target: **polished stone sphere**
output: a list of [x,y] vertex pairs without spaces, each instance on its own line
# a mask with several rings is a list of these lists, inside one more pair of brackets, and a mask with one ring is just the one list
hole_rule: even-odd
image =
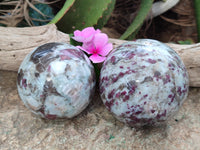
[[134,41],[125,43],[117,47],[107,58],[102,66],[100,78],[100,95],[107,109],[119,120],[133,127],[139,127],[147,125],[160,125],[177,112],[187,96],[189,84],[188,74],[182,61],[175,51],[166,45],[155,40],[144,39]]
[[50,119],[65,118],[71,118],[77,115],[85,109],[88,105],[94,93],[95,87],[95,77],[94,70],[93,66],[88,58],[82,51],[75,47],[71,45],[62,43],[48,43],[38,47],[26,56],[21,65],[18,71],[18,75],[17,82],[18,92],[21,99],[24,103],[26,107],[36,114],[44,118]]

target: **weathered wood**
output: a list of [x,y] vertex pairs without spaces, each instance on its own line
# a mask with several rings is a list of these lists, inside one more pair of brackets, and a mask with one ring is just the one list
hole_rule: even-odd
[[50,42],[69,42],[69,38],[68,35],[58,31],[55,25],[51,23],[51,25],[36,27],[18,28],[10,27],[4,28],[6,27],[0,27],[0,70],[10,70],[17,71],[19,66],[26,55],[35,48],[40,45]]
[[[8,70],[17,71],[20,64],[26,55],[36,47],[43,44],[50,42],[64,42],[69,43],[69,36],[57,30],[56,26],[53,24],[49,24],[51,25],[47,25],[38,27],[16,28],[10,27],[4,28],[6,27],[0,27],[0,70]],[[189,73],[190,79],[190,86],[195,87],[200,87],[200,76],[199,78],[200,72],[200,43],[189,45],[167,44],[171,47],[179,54],[185,64],[186,67]],[[125,42],[126,41],[114,39],[110,39],[110,43],[111,41],[115,47]]]

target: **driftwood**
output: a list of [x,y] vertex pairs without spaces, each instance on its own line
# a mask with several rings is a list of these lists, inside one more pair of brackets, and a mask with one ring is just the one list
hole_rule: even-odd
[[[4,27],[0,27],[0,70],[8,70],[17,71],[20,64],[26,55],[36,47],[45,43],[52,42],[65,42],[69,43],[69,36],[57,30],[56,26],[53,24],[49,25],[37,27],[17,28],[8,27],[6,28]],[[189,73],[190,79],[190,86],[195,87],[200,87],[200,76],[199,78],[200,72],[200,43],[189,45],[167,44],[172,48],[179,54],[183,61]],[[126,41],[114,39],[110,39],[110,43],[111,41],[115,47],[121,44]]]

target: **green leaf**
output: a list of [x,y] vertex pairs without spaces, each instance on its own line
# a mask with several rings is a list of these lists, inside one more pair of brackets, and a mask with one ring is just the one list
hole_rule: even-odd
[[54,23],[55,24],[56,23],[64,16],[74,3],[76,1],[74,0],[66,0],[66,1],[63,7],[62,8],[51,21],[49,24]]
[[153,2],[153,0],[141,0],[140,8],[137,15],[130,26],[128,28],[123,34],[120,38],[121,39],[127,39],[132,40],[136,34],[139,30],[142,25],[148,14],[151,9]]
[[110,135],[109,140],[116,138],[112,135]]
[[198,36],[198,42],[200,42],[200,0],[194,0],[194,4],[196,19],[197,28]]
[[103,13],[102,17],[100,17],[96,25],[95,26],[96,29],[101,29],[107,22],[111,15],[112,11],[113,11],[115,6],[116,0],[111,0],[111,3],[108,4],[107,8]]
[[[76,30],[81,30],[87,27],[96,25],[99,19],[101,18],[105,11],[107,11],[110,5],[109,4],[116,1],[110,0],[76,0],[74,4],[70,9],[62,18],[57,24],[59,30],[60,30],[67,33],[71,33]],[[102,24],[103,24],[106,22],[104,21]],[[102,25],[101,26],[102,28]]]
[[193,44],[194,42],[190,39],[183,41],[178,41],[178,43],[182,45]]

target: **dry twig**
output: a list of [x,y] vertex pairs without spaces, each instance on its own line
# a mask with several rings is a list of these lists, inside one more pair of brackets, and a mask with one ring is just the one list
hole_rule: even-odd
[[[0,24],[2,24],[8,27],[14,27],[18,25],[18,24],[24,20],[26,21],[26,22],[29,26],[33,26],[33,17],[32,19],[29,15],[29,9],[31,8],[40,14],[40,15],[45,16],[47,16],[44,14],[33,5],[40,3],[47,4],[55,3],[61,0],[54,0],[51,2],[44,2],[40,0],[4,0],[1,2],[0,3]],[[44,21],[46,20],[42,20],[40,21]],[[6,9],[2,9],[5,8],[6,6]]]

